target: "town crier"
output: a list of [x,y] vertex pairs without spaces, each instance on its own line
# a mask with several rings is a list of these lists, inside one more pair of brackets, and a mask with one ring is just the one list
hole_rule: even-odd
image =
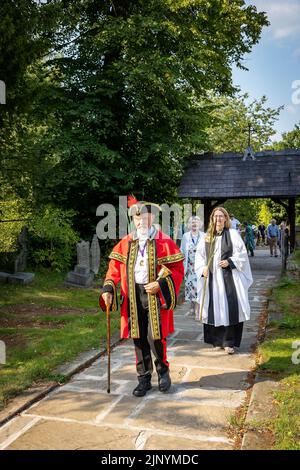
[[153,225],[156,214],[160,211],[160,207],[155,204],[137,200],[133,197],[128,197],[129,216],[133,218],[135,230],[120,241],[113,249],[109,256],[110,260],[100,299],[100,306],[104,311],[109,304],[111,311],[117,310],[117,286],[120,281],[120,288],[121,338],[133,338],[136,355],[136,368],[138,376],[138,384],[133,391],[134,395],[138,397],[144,396],[151,387],[151,378],[153,370],[151,351],[155,358],[154,362],[158,376],[158,384],[160,392],[166,392],[171,387],[171,380],[169,370],[169,363],[167,359],[166,340],[167,336],[174,331],[173,311],[176,305],[177,298],[184,273],[183,261],[184,257],[173,240]]

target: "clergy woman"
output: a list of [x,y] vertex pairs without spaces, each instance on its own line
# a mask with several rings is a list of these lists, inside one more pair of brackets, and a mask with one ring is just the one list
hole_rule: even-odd
[[223,207],[215,207],[211,214],[209,227],[205,236],[200,242],[196,252],[195,263],[195,269],[198,280],[198,297],[200,305],[200,315],[204,325],[204,341],[211,344],[217,349],[224,349],[227,354],[234,354],[236,348],[240,347],[244,321],[250,320],[250,307],[248,297],[248,290],[253,281],[247,251],[244,243],[237,230],[230,229],[230,218],[228,213]]

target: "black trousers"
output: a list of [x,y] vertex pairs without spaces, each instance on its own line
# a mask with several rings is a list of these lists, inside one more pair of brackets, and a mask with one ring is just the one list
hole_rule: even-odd
[[208,324],[204,324],[204,342],[207,343],[215,345],[213,346],[230,347],[239,347],[241,342],[243,329],[243,322],[237,323],[239,324],[228,326],[221,326],[217,327]]
[[151,353],[151,350],[155,358],[155,365],[158,376],[164,373],[169,369],[169,365],[166,354],[166,338],[158,340],[152,340],[151,325],[149,319],[148,297],[143,284],[136,284],[136,296],[140,337],[139,339],[133,339],[134,343],[136,356],[136,368],[138,376],[152,375],[153,369],[153,365]]

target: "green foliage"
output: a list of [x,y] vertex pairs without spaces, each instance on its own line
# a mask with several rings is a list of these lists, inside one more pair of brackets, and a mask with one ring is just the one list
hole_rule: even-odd
[[[300,123],[295,125],[294,129],[289,132],[283,133],[281,140],[273,143],[270,147],[275,150],[294,149],[300,149]],[[280,205],[277,209],[277,213],[275,215],[276,220],[282,220],[286,218],[285,212]],[[299,197],[296,201],[296,223],[300,225],[300,202]],[[271,204],[275,205],[274,203]]]
[[265,203],[265,199],[252,199],[242,200],[237,199],[233,200],[228,200],[224,203],[224,207],[231,213],[243,224],[246,222],[257,225],[261,222],[260,213],[261,209]]
[[276,439],[275,450],[300,450],[300,423],[299,419],[300,411],[300,375],[295,374],[282,381],[280,391],[276,392],[275,396],[276,402],[278,405],[278,417],[276,420],[274,428]]
[[[17,238],[21,230],[26,223],[26,219],[27,219],[29,215],[27,211],[27,208],[23,200],[14,194],[10,194],[5,201],[0,198],[0,252],[11,252],[17,250]],[[1,193],[2,193],[9,188],[1,188]],[[14,222],[6,222],[8,221],[16,221]]]
[[[275,288],[273,294],[278,308],[278,312],[283,312],[283,318],[277,322],[273,321],[267,330],[267,335],[265,341],[259,345],[258,351],[262,359],[260,365],[260,369],[266,371],[266,377],[271,374],[272,377],[277,377],[280,382],[280,388],[274,394],[274,398],[273,403],[276,408],[276,417],[271,419],[269,425],[275,436],[275,444],[274,449],[291,450],[295,450],[300,448],[300,429],[299,425],[300,397],[299,391],[300,387],[300,366],[292,361],[292,354],[296,353],[298,358],[299,355],[293,346],[294,342],[299,341],[300,335],[299,309],[300,299],[300,282],[299,278],[290,278],[285,276]],[[258,432],[261,431],[261,426],[256,426]],[[298,259],[299,249],[296,252],[296,259]]]
[[270,210],[268,206],[266,201],[263,201],[261,205],[258,217],[258,221],[259,223],[263,223],[265,225],[266,229],[270,222],[273,217],[273,215]]
[[299,365],[293,364],[291,358],[293,352],[292,343],[300,337],[300,321],[299,316],[300,294],[300,282],[298,278],[293,279],[284,276],[274,290],[274,299],[278,307],[278,311],[283,313],[282,319],[273,323],[274,328],[272,334],[267,334],[267,340],[260,345],[260,351],[263,356],[262,368],[275,371],[283,371],[287,374],[293,374],[299,372]]
[[249,95],[246,93],[230,97],[226,96],[214,97],[213,101],[215,108],[212,112],[213,124],[208,130],[208,143],[209,149],[217,153],[221,153],[227,151],[243,153],[248,145],[248,126],[251,125],[251,145],[254,151],[264,150],[270,142],[270,137],[275,134],[274,124],[278,117],[282,107],[273,109],[267,106],[267,100],[266,96],[248,103]]
[[74,211],[66,211],[50,206],[46,206],[40,213],[33,216],[29,224],[29,233],[31,237],[31,241],[33,246],[32,253],[32,258],[37,265],[48,266],[58,271],[61,271],[69,267],[71,261],[74,254],[75,244],[79,239],[77,234],[72,227],[72,218],[74,215]]
[[299,149],[300,147],[300,123],[296,124],[293,130],[289,132],[283,133],[282,138],[279,142],[277,142],[273,143],[272,147],[276,150],[289,149],[295,148]]
[[[25,196],[44,204],[51,202],[59,207],[76,210],[75,225],[83,236],[89,234],[91,227],[95,227],[95,209],[102,202],[115,202],[118,195],[139,189],[148,199],[174,200],[186,157],[191,153],[206,147],[205,129],[210,123],[210,95],[232,93],[231,63],[241,66],[242,57],[259,41],[262,27],[267,24],[265,14],[257,12],[255,7],[240,0],[227,1],[189,0],[182,1],[160,0],[130,0],[65,2],[61,0],[49,0],[46,5],[27,0],[18,0],[19,9],[12,9],[15,2],[9,1],[5,10],[7,29],[3,47],[9,47],[10,41],[16,46],[13,64],[22,63],[18,74],[18,99],[22,105],[12,113],[4,113],[0,142],[5,156],[2,167],[2,177]],[[19,51],[17,41],[23,41]],[[16,23],[18,30],[11,28]]]
[[224,207],[228,210],[229,213],[233,213],[236,218],[242,223],[248,221],[252,224],[259,225],[260,223],[264,223],[266,227],[270,222],[272,218],[275,218],[278,224],[287,219],[287,215],[285,209],[280,205],[275,203],[269,199],[249,199],[245,200],[235,199],[233,200],[228,200],[224,203]]

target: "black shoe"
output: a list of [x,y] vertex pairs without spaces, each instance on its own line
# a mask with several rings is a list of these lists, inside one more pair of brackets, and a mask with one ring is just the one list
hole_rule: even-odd
[[168,369],[166,372],[160,375],[159,376],[158,382],[159,384],[159,390],[162,392],[167,392],[170,388],[171,384],[171,380],[170,375]]
[[139,384],[137,386],[133,391],[133,395],[140,397],[144,396],[152,387],[151,382],[151,376],[140,376],[142,377],[138,377]]

